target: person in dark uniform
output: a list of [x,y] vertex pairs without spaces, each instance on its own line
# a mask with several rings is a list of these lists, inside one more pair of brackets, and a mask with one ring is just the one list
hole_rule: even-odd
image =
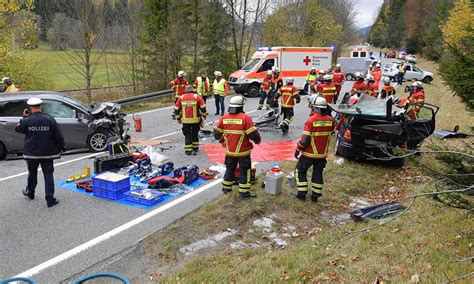
[[53,160],[59,158],[61,154],[65,149],[65,143],[63,134],[61,128],[53,117],[42,112],[42,100],[38,98],[32,98],[27,101],[29,107],[23,112],[23,117],[15,129],[15,131],[25,135],[23,156],[26,161],[28,169],[28,177],[26,189],[23,191],[23,195],[33,200],[35,196],[35,189],[37,185],[37,171],[40,164],[44,176],[45,186],[45,197],[48,207],[52,207],[60,202],[54,196],[54,178],[53,174],[54,170]]

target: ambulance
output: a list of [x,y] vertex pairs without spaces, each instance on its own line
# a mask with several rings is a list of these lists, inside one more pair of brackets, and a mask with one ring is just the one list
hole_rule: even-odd
[[326,69],[330,67],[332,63],[333,48],[329,47],[259,47],[255,53],[251,58],[241,69],[234,72],[230,75],[228,81],[229,85],[233,87],[236,93],[241,94],[247,94],[248,96],[255,97],[259,95],[260,84],[266,76],[267,71],[275,67],[279,69],[284,79],[292,76],[295,80],[295,86],[300,89],[303,89],[306,82],[306,78],[312,67],[319,69]]

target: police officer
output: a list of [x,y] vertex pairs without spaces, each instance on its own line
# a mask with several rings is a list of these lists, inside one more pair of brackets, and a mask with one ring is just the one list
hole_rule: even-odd
[[37,183],[37,174],[38,166],[41,165],[44,177],[45,185],[45,197],[48,207],[52,207],[60,202],[54,196],[54,178],[53,174],[54,170],[53,160],[60,158],[61,153],[65,150],[65,144],[62,130],[53,117],[42,112],[42,100],[38,98],[32,98],[27,101],[28,107],[23,114],[24,118],[21,119],[14,131],[25,135],[24,146],[24,152],[23,156],[26,161],[28,169],[28,175],[27,186],[22,194],[32,200],[35,198],[35,190]]
[[[298,192],[295,195],[298,199],[305,200],[308,190],[307,170],[311,167],[313,167],[311,186],[312,191],[311,200],[317,202],[318,198],[322,195],[323,183],[323,170],[326,164],[326,158],[328,155],[328,149],[331,135],[334,130],[335,124],[331,116],[327,114],[328,103],[324,97],[320,96],[312,96],[310,101],[312,108],[312,113],[305,123],[303,134],[297,144],[297,148],[295,151],[295,157],[298,161],[295,174]],[[300,156],[301,151],[302,155]]]
[[175,106],[175,115],[179,123],[183,123],[182,131],[185,137],[185,155],[197,155],[199,147],[199,133],[200,127],[204,125],[204,120],[207,116],[206,105],[202,97],[193,92],[193,86],[187,86],[183,95],[179,97]]
[[229,112],[219,119],[214,129],[214,138],[226,147],[226,156],[225,160],[226,170],[224,177],[222,192],[227,193],[232,192],[232,187],[235,182],[235,171],[238,164],[240,168],[239,189],[239,196],[244,199],[256,196],[250,193],[251,163],[251,153],[253,146],[252,141],[258,144],[261,142],[261,137],[251,118],[243,111],[244,99],[242,96],[235,96],[231,98],[229,106]]

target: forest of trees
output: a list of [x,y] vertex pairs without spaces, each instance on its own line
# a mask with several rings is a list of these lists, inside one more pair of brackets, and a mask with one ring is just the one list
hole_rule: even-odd
[[474,61],[474,0],[392,0],[384,2],[368,36],[368,41],[376,46],[396,49],[405,48],[408,53],[418,53],[429,59],[440,62],[440,71],[444,81],[470,108],[474,110]]
[[[30,24],[10,29],[0,22],[0,37],[7,40],[4,46],[8,52],[10,37],[15,36],[19,48],[36,48],[39,42],[45,42],[57,50],[65,51],[67,55],[64,59],[84,78],[84,86],[89,89],[95,73],[94,65],[108,50],[126,55],[122,67],[124,82],[136,86],[145,86],[150,89],[162,89],[178,70],[185,70],[191,77],[197,75],[200,70],[205,69],[209,71],[220,70],[226,75],[240,66],[249,58],[258,46],[273,45],[285,45],[300,46],[309,45],[336,46],[337,51],[345,44],[353,43],[359,40],[355,25],[355,10],[353,0],[137,0],[24,0],[22,1],[1,1],[0,6],[15,5],[13,9],[0,9],[1,18],[28,20]],[[33,86],[23,80],[22,85]],[[11,56],[6,51],[1,56]]]

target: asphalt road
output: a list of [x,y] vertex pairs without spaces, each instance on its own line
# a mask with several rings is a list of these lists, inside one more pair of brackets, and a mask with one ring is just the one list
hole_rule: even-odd
[[[182,196],[162,206],[149,211],[79,194],[56,187],[56,196],[60,201],[60,205],[48,209],[44,200],[44,187],[40,173],[35,200],[30,201],[20,193],[26,184],[26,164],[22,159],[16,160],[0,161],[0,250],[0,279],[19,275],[32,276],[40,283],[57,283],[131,247],[150,234],[170,224],[220,195],[220,185],[218,181]],[[178,165],[195,164],[201,167],[209,166],[210,162],[205,153],[201,151],[198,156],[189,157],[184,155],[184,137],[179,132],[180,126],[170,118],[172,108],[164,108],[142,113],[143,132],[139,133],[131,132],[132,136],[166,140],[175,148],[162,153],[170,158]],[[93,165],[94,153],[79,153],[64,156],[55,162],[55,181],[64,180],[72,175],[80,173],[84,167]],[[309,112],[305,97],[295,109],[295,117],[288,135],[284,135],[277,129],[265,129],[261,131],[264,141],[296,140],[301,134],[302,129]],[[249,98],[244,109],[252,116],[262,115],[264,111],[257,111],[258,98]],[[218,120],[213,114],[215,110],[214,101],[208,102],[209,121]],[[353,82],[347,82],[343,88],[342,93],[350,88]],[[216,143],[212,138],[208,138],[200,143]],[[227,107],[229,98],[225,101]]]

